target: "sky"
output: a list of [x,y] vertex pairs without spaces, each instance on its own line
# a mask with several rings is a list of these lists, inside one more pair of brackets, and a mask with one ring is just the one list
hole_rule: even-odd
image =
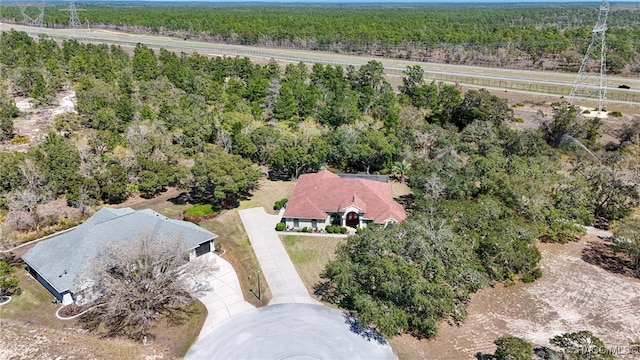
[[[337,4],[372,3],[387,4],[392,3],[397,4],[410,3],[414,4],[419,3],[436,3],[441,4],[462,3],[490,3],[494,4],[507,3],[599,3],[602,1],[596,0],[261,0],[183,0],[135,0],[131,1],[121,0],[78,0],[75,2],[94,2],[107,3],[112,2],[116,3],[139,2],[174,2],[178,3],[182,2],[233,3],[248,3],[265,4],[280,3],[303,4]],[[630,3],[640,3],[640,0],[614,0],[613,3],[627,2]]]

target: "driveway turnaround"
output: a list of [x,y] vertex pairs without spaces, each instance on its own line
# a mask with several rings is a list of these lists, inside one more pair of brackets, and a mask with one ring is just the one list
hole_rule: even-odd
[[360,329],[353,320],[341,311],[320,305],[304,304],[278,304],[245,312],[221,324],[202,336],[191,348],[185,356],[185,360],[231,359],[337,359],[369,360],[386,359],[397,359],[391,348],[380,335],[368,329]]
[[275,230],[275,226],[280,220],[280,216],[267,214],[263,207],[239,210],[239,213],[272,295],[272,299],[269,304],[292,303],[302,303],[319,304],[316,300],[312,299],[297,272]]
[[249,310],[255,309],[255,307],[244,300],[241,287],[237,277],[236,273],[231,264],[222,258],[212,253],[208,253],[199,257],[197,261],[205,261],[215,268],[210,284],[212,285],[212,290],[205,292],[196,297],[207,307],[208,314],[199,336],[201,336],[217,325],[229,319],[233,316]]

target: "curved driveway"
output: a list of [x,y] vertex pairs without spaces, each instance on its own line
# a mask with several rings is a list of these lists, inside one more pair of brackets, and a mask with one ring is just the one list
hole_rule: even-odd
[[317,359],[338,360],[342,359],[357,360],[397,359],[389,345],[378,335],[368,329],[359,328],[352,320],[341,311],[320,305],[304,304],[279,304],[245,312],[218,326],[202,336],[186,355],[186,360],[223,359]]

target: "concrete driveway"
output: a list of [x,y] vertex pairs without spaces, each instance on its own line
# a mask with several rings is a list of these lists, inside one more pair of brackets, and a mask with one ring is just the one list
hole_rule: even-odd
[[267,214],[263,207],[239,210],[240,216],[273,297],[269,304],[294,303],[302,303],[319,304],[309,294],[304,284],[298,274],[275,230],[275,225],[280,221],[281,216]]
[[245,312],[222,324],[202,336],[186,355],[185,360],[232,359],[327,359],[336,360],[343,359],[358,360],[397,359],[391,348],[381,336],[367,328],[361,328],[350,318],[341,311],[320,305],[304,304],[278,304]]
[[217,325],[227,320],[236,315],[246,311],[255,309],[255,307],[244,300],[241,287],[237,277],[236,273],[231,264],[219,256],[212,253],[208,253],[199,257],[197,260],[207,262],[209,266],[214,268],[213,277],[209,282],[212,286],[212,290],[195,295],[207,308],[208,314],[199,336],[201,337]]

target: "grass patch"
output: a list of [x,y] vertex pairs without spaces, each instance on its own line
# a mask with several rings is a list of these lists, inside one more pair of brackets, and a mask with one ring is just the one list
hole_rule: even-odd
[[406,183],[402,183],[395,181],[390,181],[391,186],[392,190],[392,194],[394,198],[398,198],[404,196],[412,194],[412,192],[410,188]]
[[4,318],[39,324],[48,326],[61,323],[55,317],[55,312],[59,305],[52,304],[53,295],[49,292],[38,282],[34,279],[22,268],[17,268],[15,274],[19,281],[19,286],[22,291],[20,295],[13,295],[10,302],[0,307],[0,318]]
[[206,319],[208,313],[206,308],[203,303],[199,301],[195,301],[187,310],[189,315],[183,322],[178,325],[172,325],[164,318],[152,332],[156,337],[155,341],[160,345],[166,346],[167,349],[171,349],[174,353],[170,355],[174,358],[183,358],[189,349],[195,342]]
[[338,246],[346,242],[346,238],[327,237],[305,236],[285,235],[282,239],[284,246],[290,257],[297,271],[310,294],[315,298],[319,300],[317,296],[313,295],[314,291],[313,286],[321,281],[320,275],[323,271],[328,261],[335,258],[335,252]]
[[296,237],[291,235],[285,235],[283,241],[283,242],[293,263],[295,264],[306,265],[313,261],[316,253],[314,249],[306,248],[299,248],[296,244]]
[[259,183],[259,187],[248,200],[241,202],[239,209],[244,209],[256,207],[262,207],[269,213],[274,214],[278,213],[273,208],[276,202],[291,196],[296,183],[295,181],[273,181],[266,179],[261,179]]
[[213,209],[213,208],[211,204],[197,204],[184,211],[184,215],[187,216],[192,216],[196,218],[204,217],[213,214],[217,211]]
[[[255,254],[245,231],[237,209],[234,209],[223,212],[214,219],[199,223],[202,227],[217,234],[216,244],[223,248],[225,252],[224,258],[231,263],[236,272],[243,291],[243,295],[246,301],[257,307],[266,306],[271,298],[271,294],[268,289],[268,285],[262,277],[261,286],[261,299],[257,299],[248,289],[256,289],[256,283],[255,276],[260,267]],[[254,279],[249,279],[250,274]]]

